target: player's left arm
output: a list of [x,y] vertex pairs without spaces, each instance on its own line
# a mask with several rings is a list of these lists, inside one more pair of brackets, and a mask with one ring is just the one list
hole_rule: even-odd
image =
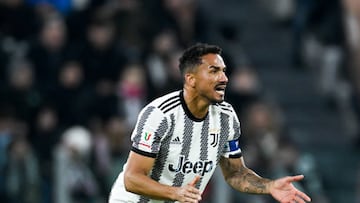
[[227,183],[235,189],[242,192],[257,194],[270,194],[275,199],[282,203],[285,203],[294,201],[304,203],[307,201],[311,201],[310,197],[293,186],[292,182],[302,180],[304,176],[300,175],[296,176],[289,176],[274,180],[267,179],[262,177],[258,175],[252,170],[246,167],[243,157],[237,158],[230,158],[222,157],[220,161],[220,165],[225,179]]
[[225,179],[227,183],[235,189],[242,192],[260,194],[269,194],[269,188],[272,183],[272,180],[263,178],[258,175],[253,171],[245,166],[244,162],[243,157],[237,158],[228,158],[222,157],[220,161],[220,165]]

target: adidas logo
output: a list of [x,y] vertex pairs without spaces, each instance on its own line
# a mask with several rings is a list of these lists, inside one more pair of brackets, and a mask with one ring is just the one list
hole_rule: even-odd
[[182,143],[179,137],[178,136],[174,138],[174,139],[170,141],[170,144],[182,144]]

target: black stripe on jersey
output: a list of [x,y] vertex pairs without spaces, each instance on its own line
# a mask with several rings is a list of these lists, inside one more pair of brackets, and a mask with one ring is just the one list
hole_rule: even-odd
[[[174,127],[172,127],[168,132],[166,136],[163,140],[161,145],[161,149],[158,154],[156,159],[155,160],[154,166],[151,174],[151,178],[156,181],[159,181],[162,174],[165,168],[166,160],[168,159],[170,146],[171,139],[174,132]],[[169,126],[175,126],[173,125],[175,122],[175,118],[173,114],[170,117],[171,121],[171,125]]]
[[201,146],[200,159],[204,161],[207,160],[208,156],[208,142],[209,136],[208,138],[209,128],[209,117],[207,117],[204,121],[201,132]]
[[234,139],[239,139],[240,135],[241,135],[241,131],[240,124],[235,118],[234,116],[233,123],[233,127],[235,132],[235,136]]
[[156,154],[155,153],[151,153],[140,150],[134,147],[131,147],[131,150],[136,153],[147,157],[156,158]]
[[227,104],[220,103],[216,103],[216,106],[220,107],[221,109],[226,111],[233,112],[232,107],[231,109],[231,105]]
[[[193,121],[186,116],[184,116],[184,125],[183,138],[183,142],[182,146],[181,155],[185,156],[185,160],[188,160],[191,144],[193,131],[194,124]],[[184,181],[184,174],[182,173],[177,173],[173,182],[172,186],[174,186],[178,187],[182,185]]]
[[171,97],[162,102],[162,103],[157,107],[161,109],[164,105],[166,105],[170,102],[175,99],[178,99],[179,97],[179,95],[177,95],[172,97]]
[[238,158],[242,157],[242,153],[240,151],[240,153],[232,155],[229,155],[229,158]]
[[141,116],[138,122],[137,127],[136,136],[135,134],[133,145],[136,148],[138,148],[138,145],[141,139],[143,129],[148,118],[151,113],[155,108],[156,107],[150,106],[149,106]]
[[163,113],[167,113],[169,111],[173,109],[181,104],[180,100],[177,100],[180,102],[173,104],[175,105],[168,107],[170,108],[164,109]]
[[222,146],[218,148],[217,160],[217,164],[219,162],[220,158],[223,153],[223,148],[225,145],[230,132],[229,119],[229,115],[225,114],[226,113],[221,113],[220,116],[220,123],[221,127],[220,138],[219,146]]
[[233,110],[228,108],[220,107],[221,109],[226,111],[233,112]]
[[180,98],[178,98],[178,99],[167,102],[166,105],[161,106],[161,108],[159,105],[160,110],[165,111],[163,110],[175,103],[179,102],[180,100]]
[[[208,151],[209,127],[209,117],[205,117],[207,118],[204,120],[201,132],[201,142],[200,140],[201,145],[200,160],[204,161],[208,160]],[[196,188],[199,188],[201,184],[202,180],[202,178],[201,178],[196,185]]]
[[155,139],[151,147],[151,151],[154,152],[159,150],[160,144],[162,138],[165,134],[166,131],[168,127],[167,119],[165,117],[161,122],[157,130],[155,131],[155,135],[154,139]]
[[231,105],[230,104],[226,104],[222,102],[223,103],[216,103],[220,106],[225,107],[231,107]]
[[136,203],[146,203],[150,202],[150,198],[143,196],[141,196],[139,201]]

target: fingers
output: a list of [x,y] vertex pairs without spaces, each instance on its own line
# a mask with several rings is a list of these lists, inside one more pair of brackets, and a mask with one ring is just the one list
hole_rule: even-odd
[[295,196],[291,201],[291,202],[300,203],[304,203],[309,202],[312,200],[308,197],[306,198],[299,195],[295,195]]
[[196,176],[188,185],[192,187],[189,188],[191,193],[190,192],[190,197],[193,199],[197,199],[199,201],[201,200],[201,196],[200,191],[196,188],[195,187],[195,186],[200,179],[200,176]]
[[297,176],[293,176],[287,177],[287,181],[290,182],[299,181],[303,179],[304,177],[304,175],[295,175]]
[[312,201],[311,200],[311,198],[304,193],[300,191],[297,191],[297,192],[296,196],[301,198],[302,199],[307,201],[308,202]]
[[285,203],[304,203],[309,202],[312,200],[307,196],[306,195],[304,196],[300,195],[296,194],[297,195],[292,195],[287,197],[283,199],[282,198],[280,202]]
[[199,191],[197,190],[193,191],[190,192],[185,194],[185,199],[186,197],[187,201],[192,202],[197,202],[201,200],[201,196]]
[[[311,200],[311,198],[307,195],[299,190],[296,190],[295,201],[298,202],[302,202],[300,203],[307,201],[305,202],[310,202]],[[299,181],[303,179],[304,177],[304,175],[296,175],[298,176],[293,176],[287,177],[287,181],[290,182]]]
[[303,198],[299,197],[300,196],[295,196],[294,201],[297,203],[306,203]]
[[188,185],[195,187],[196,183],[200,180],[200,176],[196,176]]
[[311,198],[306,195],[305,193],[299,191],[294,195],[288,196],[291,197],[283,200],[283,201],[287,202],[291,201],[289,202],[302,203],[311,202]]
[[180,198],[180,202],[183,203],[198,203],[202,198],[201,199],[201,194],[199,190],[189,185],[187,186],[185,186],[182,196],[182,198]]
[[200,176],[196,176],[192,181],[185,186],[180,189],[179,196],[179,202],[184,203],[197,203],[202,199],[200,190],[195,187],[198,182],[199,182],[200,178]]
[[[296,194],[295,200],[298,202],[306,202],[304,201],[310,202],[311,200],[311,198],[307,195],[299,190],[298,191],[297,189]],[[299,181],[303,179],[304,177],[304,175],[298,175],[296,176],[292,176],[288,177],[288,181],[290,182]]]

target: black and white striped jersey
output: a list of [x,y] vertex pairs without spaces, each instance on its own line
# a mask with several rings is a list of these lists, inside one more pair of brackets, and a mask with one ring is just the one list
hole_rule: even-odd
[[[182,91],[176,91],[161,97],[148,104],[140,113],[134,130],[131,137],[132,141],[132,151],[145,156],[151,157],[155,159],[155,164],[150,174],[151,178],[163,184],[175,186],[182,186],[187,184],[193,180],[196,175],[200,175],[201,178],[196,187],[203,191],[210,179],[219,161],[221,156],[229,158],[237,158],[241,156],[241,151],[238,142],[240,134],[240,124],[237,116],[231,105],[225,102],[210,105],[207,116],[203,119],[196,119],[190,112],[185,103]],[[118,177],[113,186],[110,196],[110,202],[156,203],[165,201],[151,200],[146,197],[127,192],[124,187],[123,171]]]

